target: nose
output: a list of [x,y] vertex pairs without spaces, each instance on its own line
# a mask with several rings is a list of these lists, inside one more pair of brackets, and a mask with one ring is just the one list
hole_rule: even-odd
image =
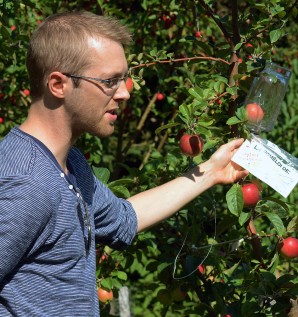
[[120,84],[117,90],[114,95],[114,99],[127,100],[130,98],[130,95],[126,86],[126,83],[124,79],[122,80],[121,80]]

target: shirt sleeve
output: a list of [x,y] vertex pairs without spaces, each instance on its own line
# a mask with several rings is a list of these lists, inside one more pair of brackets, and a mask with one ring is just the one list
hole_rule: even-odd
[[96,240],[99,243],[106,244],[115,249],[121,250],[131,244],[137,232],[137,216],[130,202],[124,199],[115,196],[112,191],[95,177],[95,193],[93,202],[95,207],[94,217]]
[[18,178],[12,177],[0,178],[0,268],[0,283],[14,271],[21,262],[24,257],[30,253],[35,248],[36,242],[43,238],[47,235],[45,228],[51,217],[51,200],[45,191],[41,188],[28,176],[22,176]]

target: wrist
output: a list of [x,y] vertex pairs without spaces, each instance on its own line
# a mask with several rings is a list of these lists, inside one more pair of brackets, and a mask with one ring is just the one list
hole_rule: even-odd
[[204,162],[197,166],[199,173],[203,179],[199,180],[201,181],[205,181],[204,182],[208,187],[209,188],[217,184],[218,184],[217,172],[212,163],[211,163],[209,159],[208,161]]

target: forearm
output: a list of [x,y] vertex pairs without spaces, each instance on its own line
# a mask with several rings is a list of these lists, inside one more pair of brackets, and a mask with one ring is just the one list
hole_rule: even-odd
[[206,190],[211,187],[216,183],[215,177],[207,162],[206,162],[191,170],[182,176],[162,185],[138,194],[128,199],[132,204],[136,212],[138,220],[138,232],[143,230],[169,217]]
[[141,231],[169,217],[195,198],[203,192],[216,184],[227,184],[235,182],[240,179],[247,176],[248,172],[236,164],[231,161],[231,159],[237,149],[240,147],[244,140],[242,139],[236,139],[222,146],[213,154],[209,160],[203,163],[181,176],[163,185],[149,190],[129,198],[136,212],[138,220],[138,231]]

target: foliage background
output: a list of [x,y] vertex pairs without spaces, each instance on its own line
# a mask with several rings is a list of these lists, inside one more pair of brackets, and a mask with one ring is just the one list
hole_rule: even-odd
[[[223,1],[133,1],[97,0],[84,1],[32,0],[24,1],[0,0],[0,73],[0,139],[13,127],[23,121],[30,105],[30,91],[25,66],[26,47],[31,33],[45,17],[56,12],[80,9],[117,17],[129,26],[134,35],[134,42],[127,53],[135,86],[130,100],[123,104],[116,131],[112,137],[102,140],[86,135],[77,143],[99,177],[118,195],[125,197],[163,183],[182,173],[192,165],[208,159],[219,145],[236,136],[250,137],[243,121],[231,126],[226,123],[242,105],[251,83],[265,60],[271,60],[292,70],[292,76],[278,119],[273,130],[262,135],[297,158],[298,154],[297,140],[298,96],[297,1]],[[99,262],[97,276],[99,286],[113,289],[115,296],[122,285],[128,286],[130,291],[131,308],[135,316],[277,316],[291,315],[295,308],[291,300],[297,298],[297,259],[287,260],[279,256],[277,251],[279,238],[289,236],[297,237],[298,187],[285,199],[263,183],[262,200],[254,210],[237,209],[236,214],[231,212],[231,202],[225,196],[232,186],[217,186],[203,194],[170,219],[139,235],[129,249],[122,253],[98,245]],[[204,153],[192,161],[181,154],[178,145],[179,137],[184,130],[201,134],[205,142]],[[118,304],[101,305],[102,316],[109,316]],[[253,224],[261,238],[249,240],[249,224]],[[237,186],[232,194],[238,206],[242,204]],[[206,271],[202,275],[196,268],[202,262]],[[163,93],[164,100],[156,100],[157,92]],[[174,263],[176,267],[175,275],[178,279],[173,278]],[[209,244],[219,244],[210,249]]]

